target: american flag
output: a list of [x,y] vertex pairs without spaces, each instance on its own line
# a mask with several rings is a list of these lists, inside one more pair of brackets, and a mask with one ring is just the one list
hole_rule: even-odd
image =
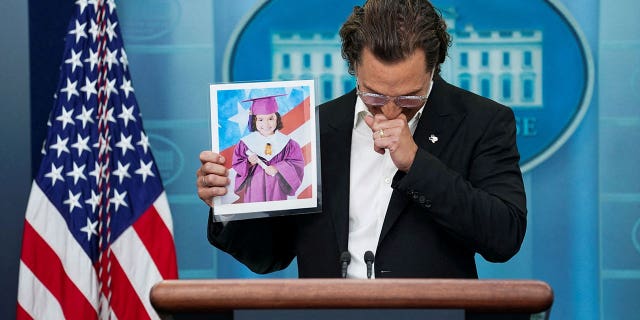
[[58,86],[48,124],[48,134],[42,150],[43,158],[39,171],[33,183],[26,212],[20,268],[17,319],[135,319],[158,318],[149,300],[150,288],[160,280],[178,278],[170,210],[157,167],[149,146],[149,139],[144,131],[130,76],[128,64],[113,0],[77,0],[65,39],[65,48]]

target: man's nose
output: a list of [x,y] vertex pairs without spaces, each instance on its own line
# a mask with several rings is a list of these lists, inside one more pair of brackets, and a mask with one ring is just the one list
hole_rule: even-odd
[[380,107],[380,110],[383,115],[388,119],[394,119],[399,116],[402,112],[402,108],[397,106],[394,101],[395,100],[389,100],[386,104]]

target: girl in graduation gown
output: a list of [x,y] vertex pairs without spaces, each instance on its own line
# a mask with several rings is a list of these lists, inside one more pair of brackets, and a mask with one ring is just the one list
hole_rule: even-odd
[[283,127],[275,96],[268,96],[244,101],[252,101],[251,112],[249,119],[249,129],[251,133],[242,138],[235,147],[232,164],[237,174],[235,178],[235,191],[238,195],[244,189],[243,203],[282,200],[287,200],[287,196],[294,196],[302,181],[305,163],[300,146],[297,142],[279,131]]

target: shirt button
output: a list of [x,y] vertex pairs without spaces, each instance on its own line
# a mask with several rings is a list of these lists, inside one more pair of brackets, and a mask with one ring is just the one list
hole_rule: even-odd
[[387,185],[388,184],[391,182],[391,179],[389,178],[385,178],[384,181]]

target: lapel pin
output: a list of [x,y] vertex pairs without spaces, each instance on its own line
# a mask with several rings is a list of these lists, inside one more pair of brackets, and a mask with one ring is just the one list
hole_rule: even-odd
[[438,137],[433,134],[431,134],[428,139],[431,142],[435,144],[438,140]]

